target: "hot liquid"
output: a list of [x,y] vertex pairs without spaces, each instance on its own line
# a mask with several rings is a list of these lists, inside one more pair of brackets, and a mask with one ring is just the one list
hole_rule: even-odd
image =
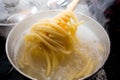
[[[77,46],[75,47],[79,50],[80,54],[79,54],[76,52],[74,52],[71,54],[63,56],[59,54],[57,54],[57,56],[59,59],[59,63],[58,67],[51,71],[50,75],[45,76],[47,65],[45,58],[44,60],[44,55],[41,54],[41,56],[37,56],[35,61],[30,63],[30,65],[24,62],[21,62],[22,57],[23,53],[24,45],[22,45],[23,40],[20,41],[18,45],[20,45],[15,51],[17,55],[15,57],[16,63],[20,70],[30,76],[39,80],[71,80],[75,79],[82,78],[91,73],[100,65],[102,61],[103,55],[104,50],[102,45],[99,40],[93,32],[88,28],[84,26],[80,26],[79,28],[78,26],[77,34],[76,34],[80,42],[80,45],[76,44]],[[50,54],[49,56],[51,56]]]

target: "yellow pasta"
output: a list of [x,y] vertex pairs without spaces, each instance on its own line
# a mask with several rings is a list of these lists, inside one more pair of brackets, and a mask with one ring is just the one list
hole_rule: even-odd
[[[66,62],[67,57],[69,60],[69,56],[75,54],[73,53],[77,53],[80,57],[82,62],[83,60],[84,64],[85,65],[81,65],[85,68],[79,72],[75,71],[73,71],[73,74],[71,70],[72,75],[70,80],[74,79],[78,79],[79,77],[83,77],[83,76],[92,72],[93,68],[93,64],[91,58],[87,57],[84,56],[86,55],[81,55],[81,52],[78,51],[76,47],[76,45],[79,45],[80,43],[77,39],[76,35],[77,27],[83,22],[78,22],[78,21],[75,15],[72,11],[66,10],[68,11],[64,11],[53,18],[51,19],[43,19],[39,21],[30,28],[30,32],[25,35],[24,40],[24,48],[22,52],[22,54],[23,54],[19,63],[19,65],[23,67],[26,65],[30,67],[32,69],[40,71],[40,67],[42,66],[45,71],[44,72],[46,76],[50,76],[54,70],[55,71],[60,67],[58,66],[63,66]],[[89,68],[89,71],[86,69]],[[81,67],[80,65],[79,67]]]

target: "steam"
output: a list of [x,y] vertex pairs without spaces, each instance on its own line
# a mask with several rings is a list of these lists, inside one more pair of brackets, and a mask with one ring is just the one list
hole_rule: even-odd
[[[75,12],[80,12],[93,18],[97,21],[103,26],[105,25],[105,24],[108,20],[108,18],[107,20],[104,14],[105,10],[111,6],[114,2],[116,0],[80,0],[80,1],[76,8]],[[71,0],[65,0],[68,1],[73,1]]]
[[[105,10],[113,4],[115,0],[80,0],[79,4],[77,6],[75,11],[78,12],[80,12],[89,16],[93,18],[99,22],[103,27],[105,24],[108,20],[105,16],[104,14]],[[37,3],[41,5],[41,6],[40,10],[53,9],[64,9],[69,6],[68,4],[73,0],[36,0],[34,1],[39,2]],[[0,35],[5,36],[5,38],[8,34],[11,28],[12,27],[0,27]],[[43,5],[44,4],[46,5]]]
[[104,14],[105,10],[113,4],[115,0],[86,0],[86,2],[88,6],[90,14],[91,17],[98,21],[101,25],[105,25],[105,24],[108,20],[108,18],[107,20]]

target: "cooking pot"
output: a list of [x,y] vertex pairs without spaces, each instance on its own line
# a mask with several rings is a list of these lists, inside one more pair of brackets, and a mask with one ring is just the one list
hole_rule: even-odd
[[[46,18],[51,18],[58,14],[61,11],[57,10],[51,10],[49,11],[42,11],[36,14],[30,16],[26,18],[22,21],[20,22],[13,28],[12,29],[9,34],[7,38],[6,45],[6,50],[7,56],[10,62],[16,70],[25,76],[31,79],[35,79],[34,80],[36,79],[34,78],[33,77],[26,74],[21,70],[18,67],[15,59],[16,55],[17,55],[16,50],[18,47],[19,45],[17,44],[21,42],[18,42],[24,37],[26,30],[27,30],[35,23],[41,19]],[[85,30],[87,31],[81,31],[82,29],[87,28],[94,33],[94,34],[98,39],[98,40],[101,44],[102,45],[104,50],[100,55],[102,56],[101,61],[99,64],[94,70],[91,74],[87,75],[80,79],[81,80],[81,79],[85,79],[89,77],[98,71],[105,63],[109,55],[110,49],[110,41],[107,33],[101,25],[96,21],[88,16],[85,15],[81,13],[76,13],[77,17],[79,21],[82,20],[85,22],[80,26],[80,29],[78,29],[78,32],[81,32],[81,34],[77,36],[79,37],[80,35],[84,35],[82,36],[87,38],[86,39],[89,37],[91,41],[94,38],[88,33],[86,33],[90,31]],[[92,45],[93,47],[95,46],[93,45]]]

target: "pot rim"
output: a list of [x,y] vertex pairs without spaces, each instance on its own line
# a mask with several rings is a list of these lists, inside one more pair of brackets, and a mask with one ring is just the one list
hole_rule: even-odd
[[[94,74],[101,69],[107,60],[109,56],[110,52],[110,48],[111,44],[110,46],[110,40],[108,35],[104,28],[101,26],[103,25],[101,25],[95,20],[92,18],[91,17],[79,12],[78,14],[77,12],[77,15],[81,15],[86,17],[87,18],[88,18],[94,22],[98,25],[100,26],[97,27],[100,27],[103,31],[105,34],[108,44],[108,50],[106,51],[108,51],[107,55],[106,55],[104,60],[100,66],[94,71],[90,74],[83,77],[84,78],[77,79],[79,80],[83,80],[88,78]],[[14,68],[19,72],[28,78],[34,80],[38,80],[28,75],[23,72],[16,66],[15,65],[12,61],[10,57],[9,58],[8,45],[9,39],[12,33],[17,26],[17,25],[22,24],[20,23],[24,21],[28,19],[27,18],[25,18],[25,19],[15,25],[10,32],[7,38],[6,43],[6,52],[8,59]],[[42,12],[56,11],[54,12],[62,11],[60,10],[44,10],[46,11],[41,11],[37,13],[30,16],[29,17],[33,16]]]

